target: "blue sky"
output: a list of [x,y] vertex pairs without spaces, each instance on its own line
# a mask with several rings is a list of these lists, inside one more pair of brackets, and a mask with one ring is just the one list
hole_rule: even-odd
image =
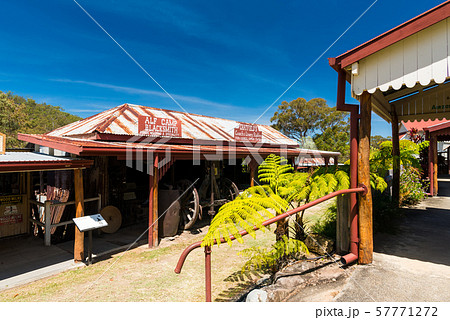
[[[289,91],[262,116],[261,115],[375,0],[346,1],[263,1],[156,1],[76,0],[187,112],[250,122],[269,124],[269,120],[280,103],[302,97],[308,100],[317,97],[325,98],[330,106],[335,105],[337,73],[328,65],[327,57],[334,57],[376,36],[437,5],[443,1],[396,1],[378,0],[368,12],[317,61]],[[91,20],[73,0],[15,1],[2,2],[0,66],[0,91],[7,91],[64,108],[68,112],[86,117],[124,103],[131,103],[182,111],[180,107],[166,95],[158,85],[103,31]],[[390,136],[390,125],[374,115],[372,135]],[[347,102],[356,103],[348,94]]]

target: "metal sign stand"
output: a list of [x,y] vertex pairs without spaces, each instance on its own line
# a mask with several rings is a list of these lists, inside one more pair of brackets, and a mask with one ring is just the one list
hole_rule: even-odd
[[90,265],[92,264],[92,230],[99,229],[108,226],[108,224],[100,214],[94,214],[96,215],[85,216],[72,219],[80,232],[88,232],[88,255],[87,264]]

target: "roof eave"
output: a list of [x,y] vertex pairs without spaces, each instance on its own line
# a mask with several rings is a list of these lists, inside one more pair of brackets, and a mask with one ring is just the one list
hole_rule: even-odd
[[400,25],[364,43],[334,58],[329,58],[329,62],[330,66],[337,71],[342,68],[344,68],[382,49],[395,43],[436,23],[450,17],[450,0],[445,2],[411,19]]

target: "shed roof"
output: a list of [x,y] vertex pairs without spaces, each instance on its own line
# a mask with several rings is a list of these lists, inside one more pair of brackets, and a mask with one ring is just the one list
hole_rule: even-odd
[[131,137],[144,136],[148,134],[143,134],[139,126],[140,118],[146,117],[175,120],[181,124],[181,132],[177,135],[170,137],[185,141],[194,140],[240,142],[240,138],[235,135],[235,129],[243,124],[249,126],[257,128],[261,133],[261,143],[280,145],[298,146],[297,142],[287,137],[278,131],[271,127],[266,125],[256,125],[218,118],[176,111],[162,109],[130,104],[124,104],[76,122],[67,125],[52,131],[47,134],[48,136],[59,137],[84,137],[92,140],[125,141]]
[[202,157],[216,155],[225,159],[243,157],[249,155],[258,156],[266,156],[270,154],[279,154],[291,157],[296,157],[300,155],[307,155],[314,158],[321,157],[335,157],[340,156],[339,152],[324,151],[296,148],[289,148],[284,145],[272,146],[252,145],[222,144],[182,144],[160,143],[149,143],[145,141],[99,141],[76,137],[56,137],[48,135],[41,135],[19,134],[19,139],[38,145],[46,146],[55,149],[78,155],[87,156],[107,155],[111,156],[124,157],[144,152],[164,153],[169,152],[179,159],[192,159],[193,155],[197,154]]
[[438,120],[430,120],[424,121],[426,120],[416,121],[418,120],[412,121],[402,121],[401,123],[401,127],[399,130],[399,134],[403,134],[409,131],[414,128],[419,130],[420,131],[424,131],[424,128],[430,127],[439,124],[447,122],[447,120],[446,119],[440,120],[436,119]]
[[93,162],[92,160],[62,157],[57,157],[45,154],[34,152],[13,152],[7,151],[6,153],[0,155],[0,172],[12,172],[35,171],[58,170],[81,168],[85,168],[91,166]]

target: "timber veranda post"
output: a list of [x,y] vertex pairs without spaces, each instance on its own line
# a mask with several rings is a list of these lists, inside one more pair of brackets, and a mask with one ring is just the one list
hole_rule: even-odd
[[[83,178],[83,174],[82,169],[75,169],[74,172],[75,201],[76,214],[75,212],[76,219],[84,216],[84,201]],[[79,231],[78,228],[75,228],[74,251],[74,261],[84,261],[84,233]]]
[[158,174],[159,172],[158,168],[159,160],[158,154],[154,154],[154,161],[148,169],[149,171],[149,219],[148,242],[148,246],[151,247],[157,246],[159,241],[158,234],[158,190],[159,178]]
[[370,185],[370,146],[371,124],[371,113],[372,109],[371,102],[371,95],[365,91],[360,98],[360,125],[359,136],[358,159],[358,183],[367,186],[367,192],[365,195],[359,194],[358,198],[359,216],[359,233],[360,237],[359,254],[358,262],[361,264],[368,264],[372,262],[373,258],[373,238],[372,195]]
[[392,104],[391,108],[392,124],[391,123],[392,129],[392,145],[393,167],[392,192],[392,200],[394,205],[399,209],[400,203],[400,159],[399,132],[399,128],[398,117],[394,106]]

